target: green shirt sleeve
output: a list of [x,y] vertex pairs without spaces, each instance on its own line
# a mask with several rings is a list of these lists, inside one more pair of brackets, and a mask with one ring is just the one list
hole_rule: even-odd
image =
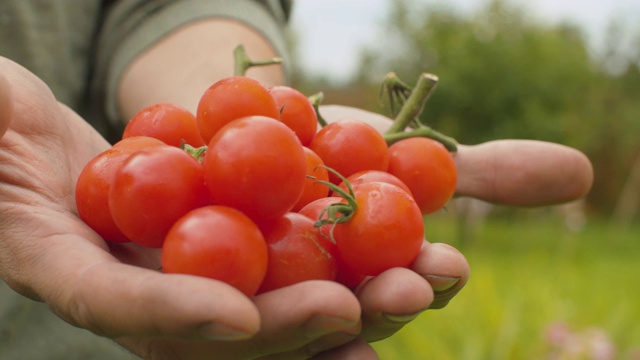
[[[51,89],[56,98],[78,112],[106,137],[112,141],[120,134],[117,130],[122,123],[115,107],[115,88],[121,74],[127,64],[148,47],[181,25],[208,17],[223,16],[239,20],[259,30],[282,56],[286,56],[284,40],[284,27],[290,13],[291,1],[206,0],[0,0],[0,55],[19,63],[42,79]],[[0,279],[0,359],[98,360],[137,359],[111,340],[70,325],[59,318],[43,303],[33,301],[15,292]]]
[[120,77],[130,62],[146,49],[176,29],[190,22],[213,17],[223,17],[235,19],[252,27],[264,35],[280,56],[287,58],[284,29],[288,18],[291,6],[291,1],[255,1],[245,0],[223,1],[199,0],[159,0],[155,1],[125,0],[119,2],[111,9],[101,30],[96,60],[92,90],[99,101],[96,106],[104,113],[107,122],[114,127],[122,126],[123,122],[117,107],[116,92]]

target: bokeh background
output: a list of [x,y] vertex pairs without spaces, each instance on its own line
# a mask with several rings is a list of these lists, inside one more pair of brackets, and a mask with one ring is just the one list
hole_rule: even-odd
[[420,120],[468,145],[501,138],[536,139],[561,143],[577,148],[591,158],[595,173],[594,189],[583,199],[559,206],[526,209],[497,206],[469,199],[454,199],[445,210],[425,218],[428,240],[453,244],[467,256],[472,270],[469,284],[445,309],[426,312],[392,338],[374,344],[382,359],[640,359],[640,0],[554,0],[534,1],[512,0],[322,0],[299,0],[292,15],[292,82],[309,95],[322,90],[326,102],[356,106],[385,114],[387,110],[379,98],[380,82],[390,70],[411,85],[421,72],[435,73],[440,80]]

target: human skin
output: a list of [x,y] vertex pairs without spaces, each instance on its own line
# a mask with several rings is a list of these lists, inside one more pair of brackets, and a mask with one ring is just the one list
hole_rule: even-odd
[[[469,267],[463,255],[448,245],[425,241],[419,256],[410,269],[393,269],[365,282],[353,292],[336,283],[316,281],[302,283],[249,298],[222,282],[188,276],[163,274],[157,271],[158,252],[128,244],[108,244],[80,220],[75,209],[74,192],[75,179],[88,160],[110,145],[74,111],[57,102],[45,84],[27,70],[8,60],[0,58],[0,129],[6,129],[0,141],[0,259],[0,276],[16,291],[32,299],[47,303],[58,316],[72,324],[113,339],[134,353],[146,359],[199,359],[308,358],[315,355],[334,359],[377,358],[368,342],[388,338],[424,310],[444,307],[463,287],[469,277]],[[456,157],[460,178],[458,194],[520,206],[559,203],[583,196],[591,185],[591,166],[582,153],[549,143],[520,143],[520,155],[514,156],[510,146],[462,146]],[[143,56],[141,64],[133,63],[122,81],[121,107],[124,118],[147,104],[174,99],[177,105],[195,106],[192,97],[202,89],[175,93],[171,90],[128,96],[126,84],[147,84],[145,88],[179,87],[189,74],[176,74],[174,80],[164,84],[144,83],[144,74],[136,73],[135,68],[146,69]],[[251,44],[262,39],[248,28],[244,43],[252,56],[273,55]],[[325,107],[325,117],[332,121],[360,110],[343,107]],[[500,185],[520,172],[538,174],[530,180],[515,178],[517,186],[505,187]],[[546,185],[568,182],[564,169],[569,169],[575,186],[558,186],[550,193]],[[374,123],[381,120],[377,114],[360,112],[363,121]],[[192,35],[186,27],[172,41],[183,43]],[[542,151],[561,155],[551,162],[536,158]],[[277,83],[283,79],[267,71],[264,82]],[[158,61],[149,50],[147,60]],[[210,81],[225,72],[211,74]],[[492,166],[476,166],[484,162]]]

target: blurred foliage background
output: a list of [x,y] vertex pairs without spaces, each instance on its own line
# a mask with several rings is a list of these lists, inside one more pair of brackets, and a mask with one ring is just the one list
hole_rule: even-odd
[[507,1],[497,0],[489,1],[475,13],[466,15],[448,6],[435,6],[409,0],[391,1],[391,10],[379,29],[362,29],[378,32],[382,46],[362,49],[359,70],[349,82],[337,85],[321,78],[308,78],[294,64],[293,83],[308,94],[323,90],[326,103],[350,105],[384,113],[385,109],[379,97],[380,83],[386,73],[393,71],[411,85],[421,72],[435,73],[440,80],[421,118],[424,123],[468,145],[501,138],[522,138],[552,141],[575,147],[589,156],[595,167],[595,184],[587,200],[589,212],[599,217],[607,217],[627,223],[637,218],[640,196],[640,33],[621,37],[626,29],[612,22],[607,35],[607,48],[597,54],[590,52],[582,29],[568,24],[546,24],[527,16],[525,10]]
[[379,29],[362,29],[379,33],[380,46],[361,49],[359,71],[347,82],[337,84],[322,78],[309,78],[293,63],[293,84],[308,95],[321,91],[325,94],[325,103],[349,105],[387,114],[386,106],[379,98],[381,79],[392,70],[411,85],[421,72],[435,73],[440,80],[420,120],[467,145],[503,138],[539,139],[568,145],[583,151],[594,163],[595,181],[589,196],[573,204],[546,208],[516,209],[456,199],[442,212],[426,217],[427,239],[453,244],[464,253],[471,266],[471,282],[444,310],[428,311],[392,338],[374,344],[382,359],[592,359],[597,360],[640,359],[640,173],[640,33],[631,33],[616,21],[610,24],[604,49],[596,54],[590,50],[582,28],[562,23],[551,24],[529,17],[524,9],[508,1],[492,0],[473,14],[458,12],[453,7],[428,5],[409,0],[396,0]]

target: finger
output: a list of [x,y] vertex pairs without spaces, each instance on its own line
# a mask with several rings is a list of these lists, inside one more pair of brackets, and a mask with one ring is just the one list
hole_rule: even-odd
[[590,190],[593,180],[593,170],[589,159],[582,153],[570,147],[547,142],[526,140],[497,140],[473,146],[460,146],[455,156],[458,172],[457,194],[476,198],[495,203],[518,206],[539,206],[556,204],[566,202],[582,197]]
[[459,293],[468,281],[470,272],[468,263],[463,254],[453,247],[449,245],[441,243],[430,243],[425,241],[416,260],[414,262],[411,268],[429,282],[434,292],[434,298],[429,308],[432,309],[439,309],[445,307],[453,297]]
[[[186,359],[210,359],[212,354],[221,359],[275,358],[280,359],[305,359],[332,346],[336,346],[352,339],[359,334],[361,326],[360,319],[360,306],[353,293],[341,285],[325,281],[308,281],[255,296],[254,301],[261,314],[261,331],[250,339],[231,342],[195,342],[179,340],[143,340],[137,346],[155,354],[177,354]],[[314,342],[332,334],[336,334],[337,339]]]
[[428,282],[422,277],[410,269],[402,268],[392,268],[360,285],[356,291],[362,307],[363,328],[361,336],[368,341],[375,341],[383,339],[392,335],[429,307],[433,300],[433,292]]
[[12,115],[13,111],[13,102],[11,94],[11,90],[8,82],[6,78],[0,73],[0,138],[5,134],[10,125]]
[[257,309],[249,299],[236,289],[224,283],[200,277],[174,274],[164,274],[154,271],[113,262],[102,262],[89,267],[82,271],[76,279],[71,279],[58,297],[56,312],[73,324],[111,338],[127,336],[140,337],[179,337],[193,339],[233,340],[247,338],[258,332],[260,327],[260,317]]
[[360,338],[342,346],[318,355],[311,359],[316,360],[377,360],[378,356],[374,349],[366,341]]

